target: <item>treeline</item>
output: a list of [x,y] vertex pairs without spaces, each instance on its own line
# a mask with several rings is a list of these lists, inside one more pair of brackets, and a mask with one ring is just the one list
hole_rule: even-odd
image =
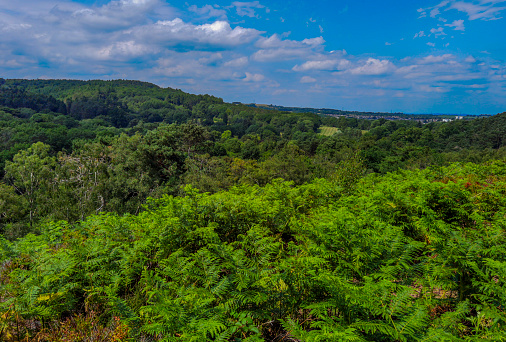
[[150,201],[141,214],[121,216],[113,213],[90,216],[81,223],[51,222],[41,226],[40,235],[31,234],[12,243],[0,237],[0,325],[0,338],[4,341],[274,341],[435,341],[501,341],[506,339],[506,253],[506,163],[502,162],[454,165],[355,178],[356,164],[343,164],[333,178],[316,180],[300,186],[277,179],[265,186],[243,185],[216,194],[202,193],[190,186],[185,187],[185,197],[166,196]]
[[174,123],[179,124],[193,122],[206,127],[212,131],[223,132],[230,129],[233,136],[240,138],[248,134],[257,134],[264,138],[273,137],[291,139],[295,132],[310,132],[315,134],[320,124],[320,119],[317,115],[303,114],[276,113],[223,103],[221,99],[206,95],[191,95],[175,89],[163,89],[151,84],[133,81],[58,81],[0,80],[0,135],[1,152],[0,167],[3,168],[5,161],[10,160],[20,149],[25,149],[35,142],[43,142],[51,146],[51,151],[54,155],[61,150],[71,151],[76,143],[118,135],[123,132],[129,135],[154,129],[163,123],[168,124]]
[[[375,172],[385,172],[388,168],[395,169],[413,163],[414,159],[434,157],[442,162],[453,161],[457,158],[480,160],[489,157],[491,151],[503,147],[506,126],[504,114],[490,118],[423,125],[411,121],[363,120],[343,117],[337,118],[307,113],[294,113],[274,111],[224,103],[221,99],[207,95],[191,95],[176,89],[158,87],[152,84],[135,81],[6,80],[0,79],[0,123],[0,141],[2,148],[0,167],[18,151],[40,141],[50,145],[53,155],[62,150],[71,151],[76,142],[123,134],[133,135],[137,132],[144,133],[157,127],[161,124],[180,124],[192,122],[220,133],[228,131],[243,142],[254,136],[260,137],[260,143],[288,141],[302,149],[309,156],[314,156],[322,145],[344,144],[361,151],[372,150],[364,154],[368,168]],[[324,137],[318,134],[320,126],[338,127],[342,133],[335,137]],[[254,150],[253,158],[258,154]]]

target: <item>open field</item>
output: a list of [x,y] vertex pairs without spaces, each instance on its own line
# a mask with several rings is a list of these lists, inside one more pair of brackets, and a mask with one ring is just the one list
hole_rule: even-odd
[[324,126],[322,126],[321,125],[319,134],[326,136],[331,136],[337,133],[342,133],[338,128],[334,127]]

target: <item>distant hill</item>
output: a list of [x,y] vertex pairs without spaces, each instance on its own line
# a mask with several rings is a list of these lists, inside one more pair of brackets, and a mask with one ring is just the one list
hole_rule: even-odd
[[431,122],[447,120],[464,119],[472,119],[480,117],[488,117],[493,115],[471,115],[461,114],[457,115],[445,114],[408,114],[400,112],[369,112],[353,111],[323,108],[299,107],[290,107],[262,104],[256,104],[252,103],[246,105],[253,107],[281,111],[300,113],[312,113],[320,115],[341,116],[375,120],[381,118],[389,120],[412,120],[426,122]]
[[[164,88],[146,82],[126,80],[105,81],[0,79],[0,168],[19,151],[27,148],[33,143],[40,141],[50,145],[54,154],[63,150],[70,151],[84,142],[99,139],[106,140],[123,133],[130,135],[137,133],[144,134],[162,125],[192,123],[202,126],[214,134],[215,140],[225,132],[230,130],[230,136],[239,139],[234,147],[225,148],[227,155],[256,159],[274,154],[272,150],[289,143],[295,145],[310,157],[319,154],[335,157],[354,151],[361,151],[370,169],[376,172],[384,172],[409,165],[423,154],[432,156],[436,153],[459,153],[459,157],[452,156],[452,162],[464,155],[462,151],[474,151],[464,158],[482,160],[489,149],[497,150],[506,145],[506,117],[504,113],[489,117],[467,117],[457,120],[452,116],[411,115],[400,113],[362,112],[320,108],[305,108],[236,103],[226,103],[220,98],[210,95],[193,95],[178,89]],[[344,145],[349,151],[341,153]]]

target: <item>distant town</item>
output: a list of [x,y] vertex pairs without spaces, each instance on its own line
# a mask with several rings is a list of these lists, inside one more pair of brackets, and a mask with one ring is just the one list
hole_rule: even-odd
[[[244,104],[251,107],[288,112],[305,113],[312,113],[320,115],[326,115],[336,117],[342,117],[373,120],[381,119],[392,120],[404,120],[417,121],[421,123],[442,122],[449,122],[457,120],[472,120],[478,118],[489,117],[493,115],[489,114],[476,115],[464,114],[455,115],[447,114],[410,114],[395,112],[396,113],[378,112],[368,112],[350,111],[334,109],[324,108],[294,107],[288,107],[273,105],[250,103],[252,104]],[[243,104],[242,102],[233,102],[233,104]]]

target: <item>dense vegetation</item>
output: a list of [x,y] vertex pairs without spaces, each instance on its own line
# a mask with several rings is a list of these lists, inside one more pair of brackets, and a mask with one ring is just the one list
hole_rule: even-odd
[[69,341],[77,334],[88,334],[90,340],[106,334],[142,340],[179,341],[384,341],[501,340],[505,338],[506,258],[504,251],[506,220],[506,163],[499,162],[485,165],[455,164],[450,167],[367,176],[352,188],[345,172],[331,180],[318,180],[299,187],[279,179],[266,186],[243,185],[215,194],[203,194],[187,185],[185,197],[166,196],[149,202],[147,210],[136,216],[111,214],[92,216],[82,223],[53,222],[43,226],[40,235],[28,235],[12,244],[2,239],[2,304],[5,339],[11,334],[31,334],[42,340]]
[[0,80],[0,341],[419,341],[501,340],[505,338],[506,272],[505,236],[506,222],[506,112],[489,118],[422,125],[413,121],[363,120],[274,111],[228,103],[208,95],[191,95],[177,90],[134,81]]

